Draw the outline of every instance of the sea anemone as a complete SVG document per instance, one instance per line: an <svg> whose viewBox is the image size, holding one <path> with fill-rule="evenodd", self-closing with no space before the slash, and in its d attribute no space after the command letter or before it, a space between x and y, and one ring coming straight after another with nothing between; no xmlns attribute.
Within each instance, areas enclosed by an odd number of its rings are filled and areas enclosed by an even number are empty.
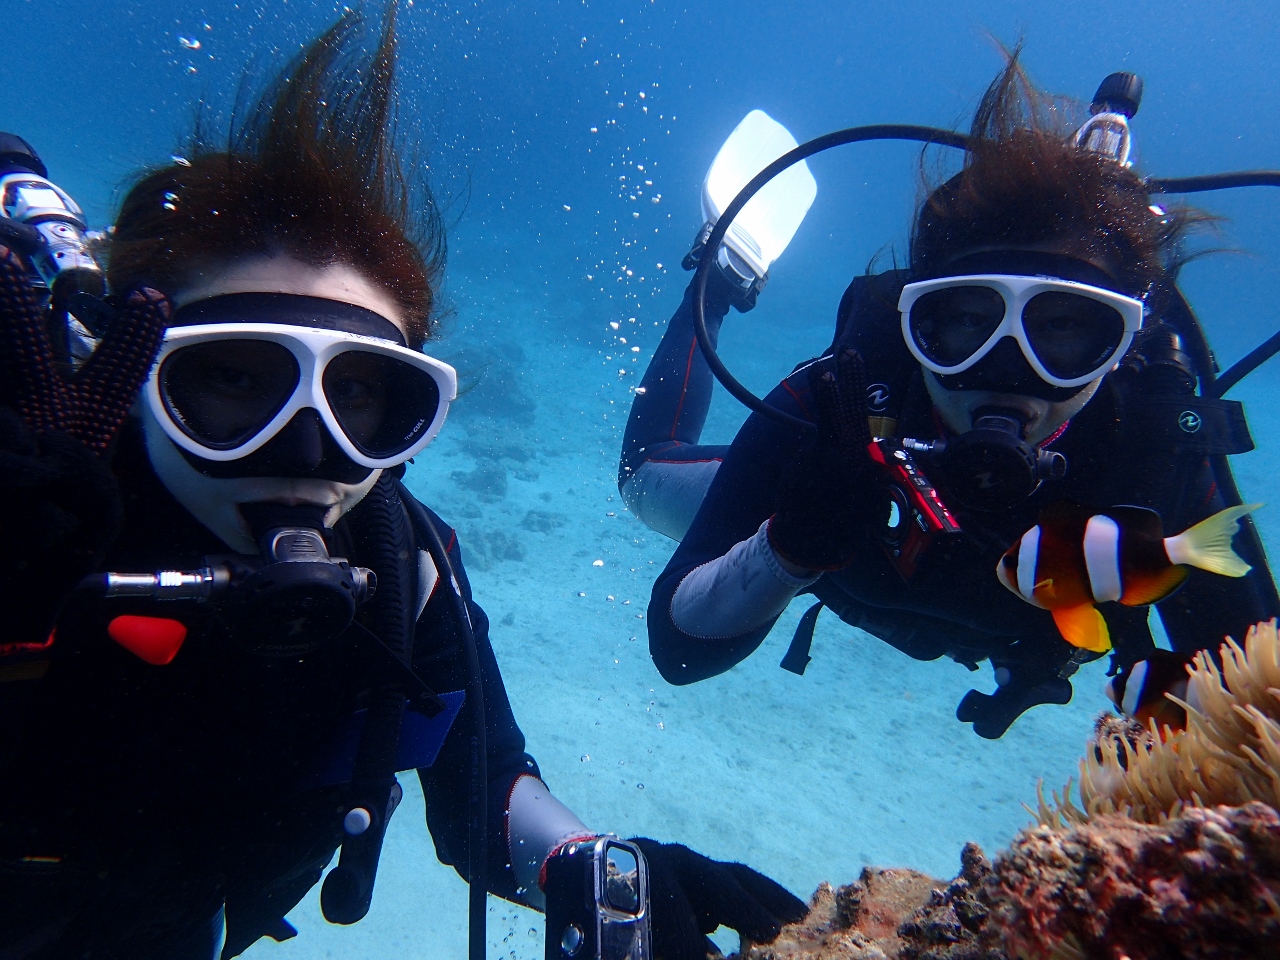
<svg viewBox="0 0 1280 960"><path fill-rule="evenodd" d="M1250 627L1242 646L1229 637L1220 649L1222 669L1205 650L1196 655L1190 674L1186 702L1171 698L1187 709L1187 730L1157 729L1155 722L1137 735L1116 733L1116 727L1104 722L1080 765L1080 807L1071 802L1071 782L1052 806L1041 796L1036 816L1043 826L1061 827L1083 823L1102 815L1119 813L1142 823L1163 823L1191 807L1240 806L1255 800L1280 809L1280 637L1275 620Z"/></svg>

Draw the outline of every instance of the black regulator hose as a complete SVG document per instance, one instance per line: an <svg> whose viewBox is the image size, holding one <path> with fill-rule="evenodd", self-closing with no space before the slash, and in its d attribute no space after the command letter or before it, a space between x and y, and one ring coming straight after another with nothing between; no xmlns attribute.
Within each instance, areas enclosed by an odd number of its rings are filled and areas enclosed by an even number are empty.
<svg viewBox="0 0 1280 960"><path fill-rule="evenodd" d="M1256 170L1254 171L1240 171L1179 178L1147 178L1144 183L1149 194L1179 194L1214 191L1224 189L1260 186L1280 187L1280 170Z"/></svg>
<svg viewBox="0 0 1280 960"><path fill-rule="evenodd" d="M963 149L969 140L965 135L939 128L898 124L873 124L836 131L805 142L772 162L747 183L722 213L707 239L698 262L694 279L693 316L694 330L704 357L713 374L732 396L751 410L792 427L808 431L817 429L812 423L780 410L756 396L734 378L719 358L710 341L706 325L705 308L706 289L711 268L715 262L720 245L729 226L748 201L767 183L784 170L813 155L841 145L874 140L902 140L936 144Z"/></svg>
<svg viewBox="0 0 1280 960"><path fill-rule="evenodd" d="M487 945L488 785L486 715L477 643L458 579L441 536L425 509L397 482L401 496L436 568L446 594L450 598L455 622L466 651L469 675L466 690L466 702L471 713L473 731L471 740L468 785L468 913L469 917L468 960L485 960Z"/></svg>
<svg viewBox="0 0 1280 960"><path fill-rule="evenodd" d="M364 918L370 908L380 856L390 818L400 798L395 773L407 691L398 673L379 678L371 692L355 761L348 810L365 812L364 829L356 833L347 827L338 864L327 876L321 890L321 907L327 921L340 924L353 924ZM413 634L412 593L414 578L407 559L413 556L412 528L402 503L403 499L393 479L384 475L361 504L362 519L356 545L378 573L378 588L370 602L370 629L396 658L407 664L411 663Z"/></svg>
<svg viewBox="0 0 1280 960"><path fill-rule="evenodd" d="M1277 332L1237 362L1213 382L1211 386L1205 390L1206 395L1220 398L1242 379L1280 351L1280 332Z"/></svg>

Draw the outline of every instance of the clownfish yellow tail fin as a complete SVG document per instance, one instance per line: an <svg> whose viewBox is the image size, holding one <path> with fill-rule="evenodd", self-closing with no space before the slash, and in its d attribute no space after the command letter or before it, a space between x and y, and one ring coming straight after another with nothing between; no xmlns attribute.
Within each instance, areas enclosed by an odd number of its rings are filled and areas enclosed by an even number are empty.
<svg viewBox="0 0 1280 960"><path fill-rule="evenodd" d="M1238 530L1240 519L1262 505L1251 504L1227 508L1203 520L1182 533L1164 540L1166 553L1172 563L1189 565L1217 574L1236 578L1245 576L1252 568L1232 549L1232 540Z"/></svg>

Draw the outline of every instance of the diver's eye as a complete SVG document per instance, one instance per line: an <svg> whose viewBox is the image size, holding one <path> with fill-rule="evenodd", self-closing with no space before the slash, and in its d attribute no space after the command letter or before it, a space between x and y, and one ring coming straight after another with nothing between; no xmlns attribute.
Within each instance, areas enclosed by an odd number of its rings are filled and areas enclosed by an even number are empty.
<svg viewBox="0 0 1280 960"><path fill-rule="evenodd" d="M964 312L956 315L952 322L958 327L965 329L972 329L983 328L989 324L989 318L984 314L973 312Z"/></svg>
<svg viewBox="0 0 1280 960"><path fill-rule="evenodd" d="M206 375L211 385L229 392L250 392L255 385L256 380L250 373L242 369L226 366L207 368Z"/></svg>
<svg viewBox="0 0 1280 960"><path fill-rule="evenodd" d="M381 401L383 392L380 388L373 384L354 379L337 379L331 384L326 385L333 402L349 409L359 409Z"/></svg>

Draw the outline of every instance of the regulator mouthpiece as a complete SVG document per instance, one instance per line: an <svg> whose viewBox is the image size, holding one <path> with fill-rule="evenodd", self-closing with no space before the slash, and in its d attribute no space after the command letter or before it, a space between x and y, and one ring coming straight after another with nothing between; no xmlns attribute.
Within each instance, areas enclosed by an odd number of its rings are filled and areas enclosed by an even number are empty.
<svg viewBox="0 0 1280 960"><path fill-rule="evenodd" d="M238 645L257 655L276 658L299 657L315 651L342 634L351 625L357 609L376 593L377 579L372 569L351 565L345 558L330 556L318 518L324 513L317 508L283 508L270 505L251 505L245 509L258 535L260 557L228 556L206 558L206 566L193 571L167 570L151 573L108 573L89 576L80 587L108 598L121 597L209 602Z"/></svg>
<svg viewBox="0 0 1280 960"><path fill-rule="evenodd" d="M1066 475L1067 461L1061 453L1042 449L1024 439L1025 426L1021 419L1005 411L980 411L971 430L954 438L925 444L913 440L911 448L932 458L937 466L938 478L945 484L948 498L968 508L983 511L998 511L1017 505L1032 495L1044 480L1059 479Z"/></svg>

